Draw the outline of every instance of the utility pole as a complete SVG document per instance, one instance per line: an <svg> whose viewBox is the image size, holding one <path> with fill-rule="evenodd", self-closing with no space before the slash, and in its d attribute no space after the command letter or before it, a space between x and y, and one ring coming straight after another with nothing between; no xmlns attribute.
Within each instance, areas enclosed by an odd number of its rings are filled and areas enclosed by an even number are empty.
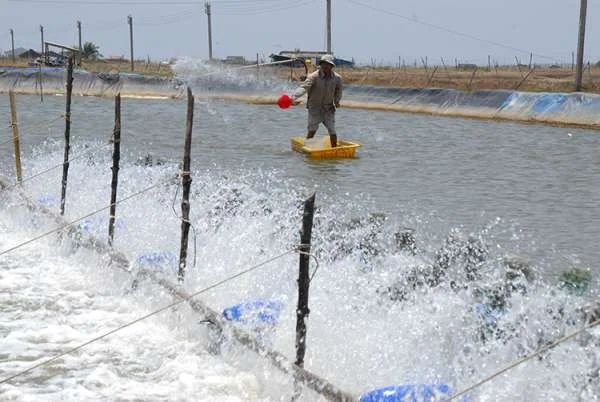
<svg viewBox="0 0 600 402"><path fill-rule="evenodd" d="M210 2L207 1L205 4L205 11L207 15L208 21L208 37L209 55L209 59L211 62L213 57L212 54L212 38L211 17L211 7Z"/></svg>
<svg viewBox="0 0 600 402"><path fill-rule="evenodd" d="M575 91L579 92L582 88L583 62L584 56L584 49L585 29L587 9L587 0L581 0L580 10L579 31L577 57L576 74Z"/></svg>
<svg viewBox="0 0 600 402"><path fill-rule="evenodd" d="M15 62L15 58L14 43L14 32L12 28L10 29L11 41L12 57L12 61Z"/></svg>
<svg viewBox="0 0 600 402"><path fill-rule="evenodd" d="M326 18L327 24L326 22L327 30L327 52L328 54L332 54L331 40L331 0L327 0L327 5Z"/></svg>
<svg viewBox="0 0 600 402"><path fill-rule="evenodd" d="M77 22L78 34L78 39L79 53L77 59L77 64L80 68L81 64L82 54L82 44L81 25L81 21L78 20Z"/></svg>
<svg viewBox="0 0 600 402"><path fill-rule="evenodd" d="M130 50L131 68L132 73L134 70L134 60L133 41L133 26L132 17L130 14L128 17L128 21L130 33Z"/></svg>
<svg viewBox="0 0 600 402"><path fill-rule="evenodd" d="M41 39L41 57L44 62L47 62L46 55L44 49L44 29L42 25L40 25Z"/></svg>

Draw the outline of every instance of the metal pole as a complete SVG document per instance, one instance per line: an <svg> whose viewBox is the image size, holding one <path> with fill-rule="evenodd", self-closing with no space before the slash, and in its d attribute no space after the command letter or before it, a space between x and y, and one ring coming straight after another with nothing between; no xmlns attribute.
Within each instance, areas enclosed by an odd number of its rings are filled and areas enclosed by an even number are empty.
<svg viewBox="0 0 600 402"><path fill-rule="evenodd" d="M81 66L82 53L82 42L81 25L81 21L78 20L77 22L78 34L78 40L79 52L77 56L77 65L80 66Z"/></svg>
<svg viewBox="0 0 600 402"><path fill-rule="evenodd" d="M578 43L576 72L575 91L581 91L582 87L583 64L584 54L584 48L585 30L587 7L587 0L581 0L580 10L579 29Z"/></svg>
<svg viewBox="0 0 600 402"><path fill-rule="evenodd" d="M10 29L11 41L12 57L12 61L15 62L15 58L14 43L14 33L13 29Z"/></svg>
<svg viewBox="0 0 600 402"><path fill-rule="evenodd" d="M208 37L209 55L209 59L211 62L213 58L212 45L212 37L211 16L211 7L210 2L206 2L205 5L205 11L207 15L208 21Z"/></svg>
<svg viewBox="0 0 600 402"><path fill-rule="evenodd" d="M331 38L331 0L327 0L327 9L326 13L327 27L327 52L328 54L332 54Z"/></svg>
<svg viewBox="0 0 600 402"><path fill-rule="evenodd" d="M134 71L134 59L133 40L133 26L132 17L130 14L128 17L128 22L130 30L130 49L131 67L131 71Z"/></svg>
<svg viewBox="0 0 600 402"><path fill-rule="evenodd" d="M41 39L41 57L45 64L48 60L47 61L46 56L44 48L44 29L42 25L40 25Z"/></svg>

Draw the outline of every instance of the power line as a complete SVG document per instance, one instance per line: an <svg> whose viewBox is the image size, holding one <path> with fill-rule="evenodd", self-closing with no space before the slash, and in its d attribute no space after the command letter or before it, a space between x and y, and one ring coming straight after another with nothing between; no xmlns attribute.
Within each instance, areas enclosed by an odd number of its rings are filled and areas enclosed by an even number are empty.
<svg viewBox="0 0 600 402"><path fill-rule="evenodd" d="M150 19L138 19L137 24L139 26L148 26L165 25L174 23L197 17L198 11L193 9L189 9L180 12L161 16L157 20L156 18Z"/></svg>
<svg viewBox="0 0 600 402"><path fill-rule="evenodd" d="M198 1L127 1L119 1L103 0L87 1L65 0L7 0L10 2L43 4L65 4L81 6L94 5L156 5L160 6L171 5L193 5L191 4L199 5Z"/></svg>
<svg viewBox="0 0 600 402"><path fill-rule="evenodd" d="M471 34L466 33L434 24L416 20L413 18L390 11L379 8L354 0L346 0L347 2L385 14L401 18L411 22L440 30L459 36L467 38L484 43L485 43L526 54L531 54L539 58L550 60L555 60L555 58L530 52L530 51L493 41L481 38Z"/></svg>
<svg viewBox="0 0 600 402"><path fill-rule="evenodd" d="M282 5L281 2L278 2L279 6L274 6L267 8L263 5L259 4L255 4L253 8L245 4L240 7L228 7L218 6L216 9L219 15L258 15L271 13L290 10L291 9L299 8L311 3L315 3L315 0L306 0L308 1L300 2L294 1L287 5Z"/></svg>
<svg viewBox="0 0 600 402"><path fill-rule="evenodd" d="M90 0L86 1L68 0L8 0L9 2L18 3L54 4L65 4L82 6L91 5L156 5L160 6L171 5L196 5L200 4L199 1L180 0L170 1L161 0L159 1L153 1L145 0L137 1L133 0L129 1L103 0ZM221 4L238 5L256 4L264 6L266 3L281 4L282 1L278 0L242 0L238 1L228 0L212 0L212 2Z"/></svg>

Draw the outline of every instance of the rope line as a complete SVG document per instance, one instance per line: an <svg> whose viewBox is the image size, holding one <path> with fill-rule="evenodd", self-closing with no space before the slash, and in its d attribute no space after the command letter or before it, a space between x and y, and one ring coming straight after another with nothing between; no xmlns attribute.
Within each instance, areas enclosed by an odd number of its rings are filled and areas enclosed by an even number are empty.
<svg viewBox="0 0 600 402"><path fill-rule="evenodd" d="M20 183L18 182L11 185L6 188L7 191L25 182L33 179L51 171L58 168L63 166L65 162L61 162L61 163L53 166L47 169L37 173L32 176L22 179ZM89 149L82 153L78 155L72 157L66 162L69 163L80 158L98 150L111 144L110 143L103 144L97 147Z"/></svg>
<svg viewBox="0 0 600 402"><path fill-rule="evenodd" d="M34 123L30 125L22 125L17 122L18 123L11 123L11 128L13 124L14 125L18 126L21 130L25 132L27 131L31 131L35 129L47 128L49 127L56 122L64 118L66 114L62 113L64 114L61 114L57 117L51 120L39 122L40 123Z"/></svg>
<svg viewBox="0 0 600 402"><path fill-rule="evenodd" d="M9 138L9 139L2 142L0 142L0 147L1 147L9 143L13 142L14 139L13 138Z"/></svg>
<svg viewBox="0 0 600 402"><path fill-rule="evenodd" d="M469 387L451 396L448 400L453 400L479 387L495 378L520 365L525 362L530 360L547 351L593 327L600 324L600 319L592 322L580 329L549 344L530 355L518 360L512 364L489 376Z"/></svg>
<svg viewBox="0 0 600 402"><path fill-rule="evenodd" d="M173 302L165 306L107 332L73 348L59 354L30 367L11 376L0 380L0 384L3 384L32 371L37 368L44 366L66 355L77 351L93 343L103 339L115 333L158 314L182 303L189 301L193 298L201 294L239 277L258 269L263 266L297 250L297 248L294 248L262 262L240 272L226 279L219 281L192 294L187 297Z"/></svg>
<svg viewBox="0 0 600 402"><path fill-rule="evenodd" d="M8 249L4 250L0 252L0 256L1 256L17 249L34 242L49 235L60 231L72 225L77 222L110 208L111 204L106 206L85 215L65 224L54 229L32 238ZM172 179L167 179L169 180L162 181L128 196L116 201L115 204L119 204L130 199L140 195L148 191L166 183Z"/></svg>
<svg viewBox="0 0 600 402"><path fill-rule="evenodd" d="M5 128L7 133L12 136L12 133L8 130L16 126L20 128L22 132L26 132L40 129L49 127L56 122L61 119L66 119L66 114L63 113L56 118L51 120L45 121L39 123L35 123L31 125L21 125L17 122L10 122L7 128ZM11 139L1 142L0 143L0 148L8 143L13 141L12 137Z"/></svg>

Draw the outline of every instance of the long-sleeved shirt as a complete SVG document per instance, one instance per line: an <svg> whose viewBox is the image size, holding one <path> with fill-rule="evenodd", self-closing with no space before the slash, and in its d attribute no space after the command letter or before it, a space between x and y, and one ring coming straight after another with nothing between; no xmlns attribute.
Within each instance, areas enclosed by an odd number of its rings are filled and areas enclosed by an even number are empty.
<svg viewBox="0 0 600 402"><path fill-rule="evenodd" d="M299 89L294 93L293 98L297 99L305 93L308 93L306 105L308 109L318 109L322 108L328 110L335 109L335 105L339 103L342 97L343 84L341 76L333 71L327 77L320 68L318 70L308 75L305 81L301 84Z"/></svg>

